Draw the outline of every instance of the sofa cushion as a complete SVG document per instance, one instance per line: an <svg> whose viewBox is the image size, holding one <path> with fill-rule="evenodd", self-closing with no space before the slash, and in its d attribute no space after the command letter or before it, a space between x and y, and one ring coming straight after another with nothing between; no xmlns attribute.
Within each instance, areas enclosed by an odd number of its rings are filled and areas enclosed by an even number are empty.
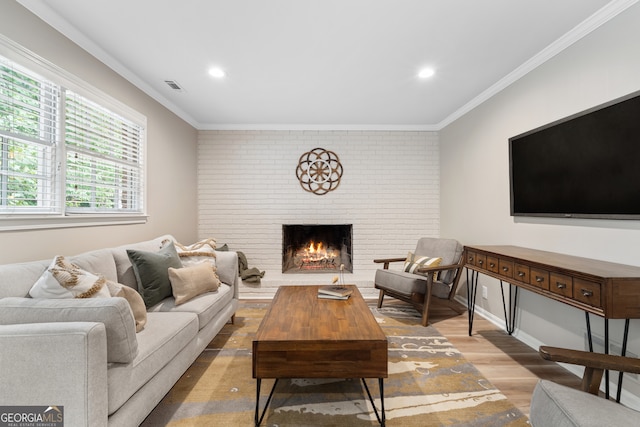
<svg viewBox="0 0 640 427"><path fill-rule="evenodd" d="M27 297L31 288L38 279L51 263L51 259L31 262L0 265L0 298L11 297Z"/></svg>
<svg viewBox="0 0 640 427"><path fill-rule="evenodd" d="M163 247L162 242L166 240L174 241L173 237L169 235L164 235L151 240L128 244L109 249L115 262L116 272L116 279L110 279L134 289L138 289L136 279L131 262L130 261L127 252L128 249L139 250L154 252L159 250Z"/></svg>
<svg viewBox="0 0 640 427"><path fill-rule="evenodd" d="M138 351L138 344L135 331L135 322L131 310L127 301L121 298L57 299L39 299L11 297L0 299L0 324L15 324L61 322L97 322L105 324L107 339L107 358L108 362L127 363L132 362Z"/></svg>
<svg viewBox="0 0 640 427"><path fill-rule="evenodd" d="M142 296L146 306L150 307L158 303L163 299L172 295L171 283L169 278L168 269L171 267L181 269L182 265L175 248L173 242L170 242L157 252L151 252L132 249L128 249L127 253L132 264L138 286L138 290Z"/></svg>
<svg viewBox="0 0 640 427"><path fill-rule="evenodd" d="M198 317L199 330L204 327L222 310L228 306L233 297L233 289L228 285L222 284L216 292L208 292L198 296L180 305L176 305L174 298L167 298L148 310L150 312L186 312L195 313Z"/></svg>
<svg viewBox="0 0 640 427"><path fill-rule="evenodd" d="M577 426L586 427L617 426L624 426L637 425L639 413L615 402L549 381L541 380L535 387L531 402L530 413L530 420L533 427L544 427L548 426L559 427L573 427Z"/></svg>
<svg viewBox="0 0 640 427"><path fill-rule="evenodd" d="M73 256L68 256L66 257L70 262L87 271L101 276L108 280L118 282L116 264L110 249L100 249Z"/></svg>
<svg viewBox="0 0 640 427"><path fill-rule="evenodd" d="M137 335L139 347L139 353L131 363L123 364L109 364L107 373L108 379L108 410L109 416L119 409L130 397L168 364L174 358L182 351L194 345L198 330L198 324L196 315L192 313L148 313L148 323L144 330ZM194 351L194 347L187 351ZM198 354L193 354L194 359Z"/></svg>

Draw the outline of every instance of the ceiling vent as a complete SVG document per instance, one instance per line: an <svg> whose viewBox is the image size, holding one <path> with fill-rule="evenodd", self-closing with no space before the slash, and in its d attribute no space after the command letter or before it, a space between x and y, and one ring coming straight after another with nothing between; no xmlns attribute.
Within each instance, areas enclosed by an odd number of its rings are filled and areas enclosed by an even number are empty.
<svg viewBox="0 0 640 427"><path fill-rule="evenodd" d="M175 81L171 80L165 80L165 82L171 89L182 92L183 90L181 86Z"/></svg>

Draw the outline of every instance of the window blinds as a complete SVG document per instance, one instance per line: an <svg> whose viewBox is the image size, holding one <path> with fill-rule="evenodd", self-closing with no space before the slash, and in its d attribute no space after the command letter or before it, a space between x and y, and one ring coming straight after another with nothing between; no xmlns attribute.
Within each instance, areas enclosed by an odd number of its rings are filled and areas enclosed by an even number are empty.
<svg viewBox="0 0 640 427"><path fill-rule="evenodd" d="M65 94L65 138L66 160L66 212L104 212L143 213L142 180L143 178L142 147L143 127L108 110L80 95L67 90Z"/></svg>
<svg viewBox="0 0 640 427"><path fill-rule="evenodd" d="M57 87L39 76L0 57L0 213L54 213L59 211L56 201L55 168L55 144L57 133L59 91Z"/></svg>

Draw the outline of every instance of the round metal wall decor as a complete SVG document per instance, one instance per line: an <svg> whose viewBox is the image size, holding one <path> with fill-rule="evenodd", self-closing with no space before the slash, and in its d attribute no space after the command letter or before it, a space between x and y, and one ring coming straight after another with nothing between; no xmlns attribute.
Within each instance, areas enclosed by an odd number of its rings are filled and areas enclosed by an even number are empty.
<svg viewBox="0 0 640 427"><path fill-rule="evenodd" d="M296 175L301 185L304 190L318 195L323 195L336 189L339 185L343 169L338 157L334 152L320 148L315 148L300 157L296 171Z"/></svg>

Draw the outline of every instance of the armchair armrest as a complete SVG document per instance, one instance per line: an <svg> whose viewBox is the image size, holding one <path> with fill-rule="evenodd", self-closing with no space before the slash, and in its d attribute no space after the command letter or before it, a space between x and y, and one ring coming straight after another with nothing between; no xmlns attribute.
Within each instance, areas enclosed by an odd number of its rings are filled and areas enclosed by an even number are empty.
<svg viewBox="0 0 640 427"><path fill-rule="evenodd" d="M584 351L545 346L539 347L539 353L543 359L558 362L584 366L585 370L582 382L582 390L597 395L602 377L605 370L612 370L621 372L636 373L640 373L640 359L614 355L595 353Z"/></svg>
<svg viewBox="0 0 640 427"><path fill-rule="evenodd" d="M372 261L375 263L383 263L383 269L388 269L391 262L396 262L405 261L407 257L398 258L400 257L396 258L375 259Z"/></svg>
<svg viewBox="0 0 640 427"><path fill-rule="evenodd" d="M436 273L442 271L450 270L459 268L462 266L459 264L453 264L451 265L442 265L431 267L422 267L417 269L417 272L422 273Z"/></svg>

